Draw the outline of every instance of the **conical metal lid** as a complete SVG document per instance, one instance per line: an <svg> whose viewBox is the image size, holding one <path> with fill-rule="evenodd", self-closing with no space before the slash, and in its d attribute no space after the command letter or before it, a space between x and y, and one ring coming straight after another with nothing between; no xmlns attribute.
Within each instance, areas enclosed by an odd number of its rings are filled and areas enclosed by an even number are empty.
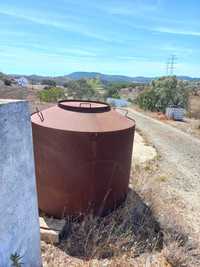
<svg viewBox="0 0 200 267"><path fill-rule="evenodd" d="M71 101L61 101L55 106L39 112L34 113L31 118L32 123L39 125L38 126L50 128L59 130L77 132L95 133L102 132L108 132L119 131L135 127L135 122L132 120L110 108L110 107L107 103L91 101L69 100Z"/></svg>

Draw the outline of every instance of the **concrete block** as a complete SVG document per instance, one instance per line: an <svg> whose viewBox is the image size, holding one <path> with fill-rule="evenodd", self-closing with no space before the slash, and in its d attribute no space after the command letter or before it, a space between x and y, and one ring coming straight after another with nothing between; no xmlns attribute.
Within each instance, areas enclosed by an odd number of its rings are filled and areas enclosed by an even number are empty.
<svg viewBox="0 0 200 267"><path fill-rule="evenodd" d="M40 217L40 230L41 240L46 242L47 243L59 243L59 237L62 233L64 229L65 224L65 220L64 219L60 220L52 218L42 217Z"/></svg>
<svg viewBox="0 0 200 267"><path fill-rule="evenodd" d="M22 257L20 262L22 262L24 267L41 267L40 244L39 221L37 199L34 164L32 140L32 132L28 104L26 101L4 100L0 100L0 266L4 267L8 267L12 266L11 255L16 253Z"/></svg>
<svg viewBox="0 0 200 267"><path fill-rule="evenodd" d="M58 244L59 242L59 232L55 231L56 230L44 229L40 228L40 230L41 240L47 243L54 244Z"/></svg>

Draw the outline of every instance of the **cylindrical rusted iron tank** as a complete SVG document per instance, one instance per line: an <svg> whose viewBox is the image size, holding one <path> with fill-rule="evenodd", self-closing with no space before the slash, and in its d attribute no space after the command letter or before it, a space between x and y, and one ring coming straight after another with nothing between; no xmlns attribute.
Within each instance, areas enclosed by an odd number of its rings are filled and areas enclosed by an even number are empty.
<svg viewBox="0 0 200 267"><path fill-rule="evenodd" d="M134 121L110 108L106 103L90 101L65 100L58 103L58 105L32 115L32 124L38 195L39 207L41 210L52 216L59 218L66 215L84 215L92 211L96 215L102 215L118 206L125 198L127 193L130 173L135 125Z"/></svg>

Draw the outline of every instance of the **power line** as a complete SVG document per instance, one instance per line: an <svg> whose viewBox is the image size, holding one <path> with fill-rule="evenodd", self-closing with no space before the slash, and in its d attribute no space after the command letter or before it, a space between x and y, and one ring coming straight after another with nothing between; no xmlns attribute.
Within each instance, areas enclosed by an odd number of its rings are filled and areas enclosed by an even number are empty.
<svg viewBox="0 0 200 267"><path fill-rule="evenodd" d="M177 59L176 55L172 55L171 58L171 63L169 67L169 72L170 76L173 76L175 70L176 60Z"/></svg>
<svg viewBox="0 0 200 267"><path fill-rule="evenodd" d="M169 65L170 63L168 58L166 65L166 74L168 77L169 73Z"/></svg>
<svg viewBox="0 0 200 267"><path fill-rule="evenodd" d="M167 76L173 76L175 71L177 62L176 63L177 57L176 55L171 55L170 58L168 58L166 65L166 72Z"/></svg>

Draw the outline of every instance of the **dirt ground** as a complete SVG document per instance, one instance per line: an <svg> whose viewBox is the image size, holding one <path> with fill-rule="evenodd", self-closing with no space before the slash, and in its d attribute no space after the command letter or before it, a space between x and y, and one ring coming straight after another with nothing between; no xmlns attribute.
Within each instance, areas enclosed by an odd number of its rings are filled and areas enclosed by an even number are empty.
<svg viewBox="0 0 200 267"><path fill-rule="evenodd" d="M132 105L131 108L133 108L135 110L153 118L168 124L177 128L181 130L198 138L200 138L200 119L196 119L187 117L185 117L183 121L176 121L167 119L167 117L163 114L159 112L155 112L145 111L141 109L137 106L136 105Z"/></svg>
<svg viewBox="0 0 200 267"><path fill-rule="evenodd" d="M56 105L52 103L48 103L40 102L39 98L38 97L38 91L42 89L44 87L36 86L34 87L30 86L26 88L17 86L10 86L0 85L0 99L16 99L25 100L29 101L30 113L32 113L36 111L36 107L37 108L40 110L42 110L50 107L54 105Z"/></svg>
<svg viewBox="0 0 200 267"><path fill-rule="evenodd" d="M159 223L155 218L151 210L140 197L133 188L132 180L131 178L129 192L126 202L117 210L105 218L100 218L100 224L97 219L92 217L86 217L83 222L79 223L73 222L71 228L70 232L66 238L57 246L43 242L41 243L42 249L43 265L48 267L59 266L91 266L98 267L109 266L116 267L127 266L141 267L145 266L160 267L170 267L171 252L163 242L163 235L160 228ZM137 174L140 165L144 171L144 166L157 157L157 153L154 147L147 144L146 140L138 133L136 133L134 143L133 164L133 168Z"/></svg>
<svg viewBox="0 0 200 267"><path fill-rule="evenodd" d="M200 267L200 252L198 246L182 225L180 210L184 211L185 207L178 203L175 195L166 193L168 185L168 179L160 169L160 159L155 160L142 165L135 165L132 170L132 178L130 181L130 189L127 200L121 208L113 213L107 218L102 218L98 224L95 218L87 218L81 223L74 223L66 239L56 246L42 242L42 254L44 267L52 267L56 266L61 267L69 266L106 267L171 267ZM105 239L102 240L103 235Z"/></svg>
<svg viewBox="0 0 200 267"><path fill-rule="evenodd" d="M135 140L135 144L133 162L130 184L130 188L127 200L122 208L110 215L110 221L105 223L106 219L101 219L100 225L106 225L104 235L100 226L93 218L87 219L73 227L67 239L62 241L60 245L56 246L42 242L42 253L44 266L78 266L97 266L127 267L131 266L136 267L168 267L172 266L177 267L200 267L200 253L198 239L198 233L194 231L193 224L185 223L192 215L198 217L198 209L192 212L188 206L187 200L184 202L182 197L176 188L173 188L173 175L170 175L163 166L163 159L157 154L155 149L148 141L148 136L144 139L141 135L137 134ZM106 238L106 242L102 244L100 236L104 236L105 233ZM139 246L139 251L135 254L138 245L143 243L142 248ZM136 231L130 231L130 225L134 226ZM115 222L121 217L121 222L119 225ZM127 248L126 242L132 245ZM149 250L148 244L153 244ZM145 161L145 152L148 158ZM149 152L153 152L153 158ZM119 226L120 231L116 230ZM159 246L155 245L158 241ZM102 257L103 256L106 250L106 255Z"/></svg>
<svg viewBox="0 0 200 267"><path fill-rule="evenodd" d="M183 122L168 121L161 114L140 112L157 120L165 125L152 130L153 122L147 119L138 123L146 130L141 132L145 139L136 134L134 162L130 184L130 191L127 200L122 208L100 223L93 218L88 218L82 223L73 222L69 235L57 246L42 242L42 255L44 267L86 266L105 267L103 266L118 267L138 266L145 267L200 267L200 201L199 194L200 188L199 145L197 141L192 142L192 136L200 137L199 120L187 119ZM30 103L30 112L34 112L37 107L42 110L53 105L39 102L37 96L37 91L30 88L26 90L22 88L12 88L3 86L0 90L0 98L21 99L28 99ZM186 138L185 133L191 135ZM156 246L159 239L160 246ZM159 155L155 154L156 149Z"/></svg>
<svg viewBox="0 0 200 267"><path fill-rule="evenodd" d="M164 207L159 209L162 210L166 207L170 209L166 215L167 217L169 212L173 211L174 215L177 209L176 219L180 218L180 221L186 230L190 232L194 237L198 238L200 230L200 197L199 193L200 189L200 140L166 123L164 123L137 111L131 109L129 115L136 120L136 125L142 132L150 143L155 146L160 156L159 167L160 174L156 174L158 178L154 177L153 173L146 182L150 188L156 192L159 197L159 201L158 205L163 202ZM160 179L159 187L156 190L156 183L153 183L155 179ZM151 180L152 184L148 184Z"/></svg>
<svg viewBox="0 0 200 267"><path fill-rule="evenodd" d="M31 88L27 88L16 86L10 86L0 85L0 98L5 99L22 99L27 100L32 102L37 100L37 90Z"/></svg>
<svg viewBox="0 0 200 267"><path fill-rule="evenodd" d="M198 138L200 138L200 119L196 119L190 118L185 117L183 121L180 121L166 120L166 124L167 123L173 126L178 128L183 131L192 135Z"/></svg>
<svg viewBox="0 0 200 267"><path fill-rule="evenodd" d="M144 164L147 162L152 160L157 157L157 153L156 149L152 146L148 144L141 134L139 134L136 130L134 139L133 156L133 164L135 165L139 165Z"/></svg>

